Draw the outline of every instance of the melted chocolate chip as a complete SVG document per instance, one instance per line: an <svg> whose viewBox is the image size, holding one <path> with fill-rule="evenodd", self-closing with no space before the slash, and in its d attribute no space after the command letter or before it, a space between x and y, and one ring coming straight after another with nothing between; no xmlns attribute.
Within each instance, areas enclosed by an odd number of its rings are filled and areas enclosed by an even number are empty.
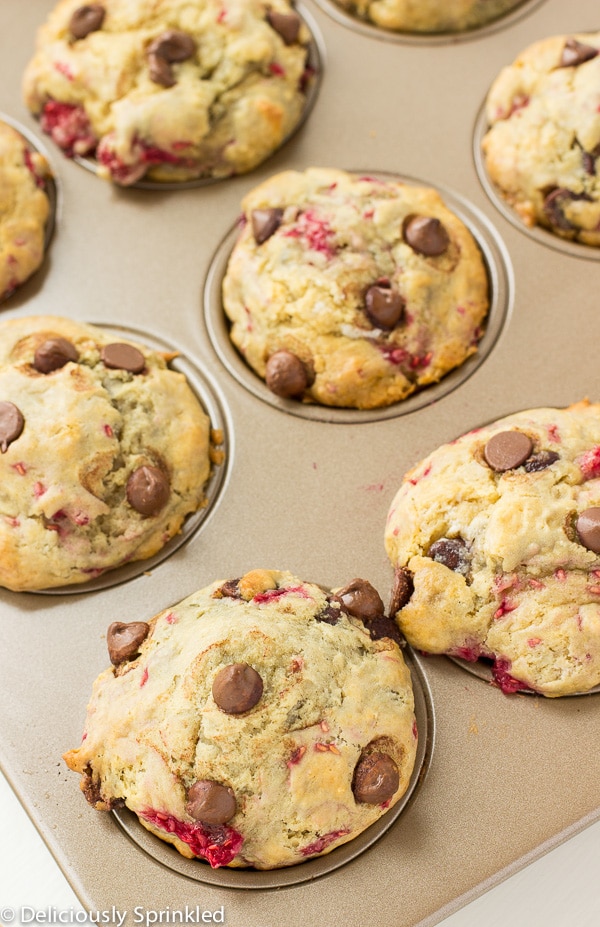
<svg viewBox="0 0 600 927"><path fill-rule="evenodd" d="M156 515L168 501L170 494L170 486L169 479L163 471L155 467L149 466L142 466L131 473L127 482L126 491L128 502L136 511L145 516Z"/></svg>
<svg viewBox="0 0 600 927"><path fill-rule="evenodd" d="M144 622L133 622L129 623L113 622L108 628L106 637L109 656L112 664L116 666L137 656L141 645L151 631L149 625Z"/></svg>
<svg viewBox="0 0 600 927"><path fill-rule="evenodd" d="M221 597L240 598L239 583L239 579L227 580L219 589Z"/></svg>
<svg viewBox="0 0 600 927"><path fill-rule="evenodd" d="M404 314L405 302L402 296L390 287L380 284L373 284L367 291L365 295L365 310L368 317L375 326L384 329L391 330L400 322Z"/></svg>
<svg viewBox="0 0 600 927"><path fill-rule="evenodd" d="M582 512L577 518L576 527L577 534L583 546L597 554L600 553L600 507L592 507Z"/></svg>
<svg viewBox="0 0 600 927"><path fill-rule="evenodd" d="M121 369L134 374L139 374L145 369L145 358L141 351L132 345L126 343L116 342L104 346L101 351L101 359L106 367L112 369Z"/></svg>
<svg viewBox="0 0 600 927"><path fill-rule="evenodd" d="M299 17L296 13L284 14L274 10L270 10L267 14L267 20L270 25L280 36L286 45L292 45L297 41L301 22Z"/></svg>
<svg viewBox="0 0 600 927"><path fill-rule="evenodd" d="M551 226L561 231L567 232L576 230L577 226L572 223L564 214L564 206L572 201L581 200L591 200L587 194L577 194L565 188L556 188L547 194L543 203L543 211Z"/></svg>
<svg viewBox="0 0 600 927"><path fill-rule="evenodd" d="M24 427L24 418L18 407L11 402L7 401L0 401L0 452L5 454L9 445L21 435Z"/></svg>
<svg viewBox="0 0 600 927"><path fill-rule="evenodd" d="M282 398L296 398L302 395L309 383L309 379L305 365L296 355L286 350L279 350L270 356L267 361L265 371L265 382L269 389L276 395Z"/></svg>
<svg viewBox="0 0 600 927"><path fill-rule="evenodd" d="M395 761L387 754L379 752L372 752L361 757L355 767L352 788L356 801L371 804L381 804L392 798L399 786L399 772Z"/></svg>
<svg viewBox="0 0 600 927"><path fill-rule="evenodd" d="M449 244L449 236L444 226L438 218L417 215L407 217L403 227L403 237L413 250L426 256L438 256L445 252Z"/></svg>
<svg viewBox="0 0 600 927"><path fill-rule="evenodd" d="M251 214L251 222L253 234L256 243L260 245L270 238L279 227L283 217L283 209L279 208L254 209Z"/></svg>
<svg viewBox="0 0 600 927"><path fill-rule="evenodd" d="M537 472L545 469L557 461L560 456L557 452L548 450L543 450L533 455L525 461L524 468L528 473Z"/></svg>
<svg viewBox="0 0 600 927"><path fill-rule="evenodd" d="M451 570L466 576L468 574L470 566L470 560L466 543L462 538L456 538L452 539L442 538L434 542L429 549L427 555L433 560L445 566Z"/></svg>
<svg viewBox="0 0 600 927"><path fill-rule="evenodd" d="M484 450L484 457L490 468L498 472L502 472L517 468L523 464L531 454L533 447L533 443L529 437L520 431L507 431L495 434L486 444Z"/></svg>
<svg viewBox="0 0 600 927"><path fill-rule="evenodd" d="M212 780L197 780L188 791L186 807L186 812L194 819L208 825L221 825L226 823L236 814L236 799L232 789Z"/></svg>
<svg viewBox="0 0 600 927"><path fill-rule="evenodd" d="M252 667L246 663L236 663L223 667L217 674L213 682L212 689L213 698L219 708L229 714L240 714L250 710L259 702L263 692L263 683L260 674Z"/></svg>
<svg viewBox="0 0 600 927"><path fill-rule="evenodd" d="M363 621L370 621L383 615L385 610L383 602L376 589L365 579L356 578L335 594L346 612L356 618Z"/></svg>
<svg viewBox="0 0 600 927"><path fill-rule="evenodd" d="M92 3L77 8L73 13L69 22L69 28L73 37L77 40L83 39L90 33L101 29L105 16L105 9L100 3Z"/></svg>
<svg viewBox="0 0 600 927"><path fill-rule="evenodd" d="M320 612L315 615L315 620L332 625L336 625L339 620L341 612L340 608L328 603Z"/></svg>
<svg viewBox="0 0 600 927"><path fill-rule="evenodd" d="M73 344L65 338L59 337L45 340L35 351L33 365L36 370L41 373L47 374L63 367L69 362L77 362L79 355Z"/></svg>
<svg viewBox="0 0 600 927"><path fill-rule="evenodd" d="M409 602L414 590L414 584L412 575L408 570L398 567L395 571L393 584L391 594L391 598L389 610L391 617L395 615Z"/></svg>
<svg viewBox="0 0 600 927"><path fill-rule="evenodd" d="M166 87L174 86L176 80L170 64L184 61L192 57L196 49L196 43L192 36L185 32L178 30L169 30L154 38L147 50L151 81Z"/></svg>
<svg viewBox="0 0 600 927"><path fill-rule="evenodd" d="M385 638L391 639L397 643L399 647L403 647L405 642L395 622L390 618L384 615L381 615L366 622L366 626L372 640L377 640Z"/></svg>
<svg viewBox="0 0 600 927"><path fill-rule="evenodd" d="M596 57L599 53L597 48L580 42L573 38L570 38L566 40L561 56L560 67L568 67L577 66Z"/></svg>

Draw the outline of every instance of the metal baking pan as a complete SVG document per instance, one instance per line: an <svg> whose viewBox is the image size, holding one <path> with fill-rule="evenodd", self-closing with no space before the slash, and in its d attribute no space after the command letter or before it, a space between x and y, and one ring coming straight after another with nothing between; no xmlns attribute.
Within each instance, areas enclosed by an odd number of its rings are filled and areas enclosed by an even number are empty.
<svg viewBox="0 0 600 927"><path fill-rule="evenodd" d="M590 350L596 328L597 254L525 230L492 197L475 156L482 102L496 73L530 43L547 35L593 30L598 26L596 0L527 2L503 23L464 38L401 39L356 27L314 0L304 0L321 36L322 81L305 124L271 159L249 175L189 189L119 190L63 156L44 138L21 102L20 79L33 50L35 32L55 0L4 0L0 7L0 37L4 66L0 110L38 137L50 154L61 204L43 268L1 306L4 317L49 313L135 330L137 336L174 345L214 394L227 429L227 471L206 520L161 562L117 584L54 595L0 593L0 765L86 909L142 911L222 910L227 927L292 927L333 922L355 927L409 927L434 923L600 816L600 695L551 700L524 694L508 696L447 658L415 656L415 673L424 680L435 745L411 799L384 833L340 865L292 885L277 881L249 890L228 873L228 885L204 883L148 852L114 816L89 809L60 754L78 744L93 679L106 665L105 629L112 620L143 620L215 579L233 577L255 567L285 569L326 586L339 586L356 576L367 577L387 600L393 575L382 544L386 514L405 471L439 444L483 423L521 409L600 398L594 355ZM402 175L446 190L485 231L486 260L503 292L497 326L468 373L383 416L300 415L251 388L226 347L215 308L205 304L245 193L274 172L325 166Z"/></svg>

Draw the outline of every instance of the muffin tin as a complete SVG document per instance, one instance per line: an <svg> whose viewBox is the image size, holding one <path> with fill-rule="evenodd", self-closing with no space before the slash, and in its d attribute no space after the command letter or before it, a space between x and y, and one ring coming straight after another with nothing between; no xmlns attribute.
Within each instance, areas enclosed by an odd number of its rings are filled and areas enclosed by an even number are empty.
<svg viewBox="0 0 600 927"><path fill-rule="evenodd" d="M382 544L386 513L405 471L435 447L478 425L521 409L599 398L594 358L596 255L542 240L511 220L492 198L474 156L482 101L497 72L531 42L546 35L594 30L597 26L594 0L580 0L576 10L559 0L526 3L505 20L461 38L407 39L347 27L311 0L305 6L323 40L319 96L302 128L269 160L251 174L191 189L122 190L105 183L46 144L62 199L52 244L38 280L26 282L3 306L5 316L53 313L137 331L141 340L173 343L208 387L226 431L226 472L204 524L164 560L116 586L49 596L0 592L0 689L5 707L0 720L0 764L85 908L161 911L189 906L225 911L227 927L271 927L338 922L360 927L374 920L383 927L407 927L436 921L600 816L599 696L553 700L518 694L509 697L447 658L414 655L416 679L423 677L427 708L427 756L410 800L388 828L337 865L291 884L289 874L270 873L268 885L247 886L230 871L209 885L177 867L168 846L152 854L124 820L88 808L60 754L78 743L93 679L107 664L104 634L110 621L144 620L207 583L258 567L287 570L327 586L341 586L355 576L369 578L387 601L393 575ZM248 386L227 350L215 298L222 260L245 193L277 170L322 166L402 175L453 193L490 244L484 253L503 306L477 361L456 376L382 417L354 413L299 415L286 403L268 401ZM0 109L41 139L38 126L21 103L20 82L38 28L55 0L4 1L0 19L6 78L0 90Z"/></svg>

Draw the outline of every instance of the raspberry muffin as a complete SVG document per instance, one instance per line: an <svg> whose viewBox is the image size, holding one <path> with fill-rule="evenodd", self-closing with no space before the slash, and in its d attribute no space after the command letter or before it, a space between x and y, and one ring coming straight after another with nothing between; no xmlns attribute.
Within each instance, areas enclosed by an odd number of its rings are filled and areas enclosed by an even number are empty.
<svg viewBox="0 0 600 927"><path fill-rule="evenodd" d="M204 487L210 472L210 423L184 376L168 367L167 357L143 346L124 341L97 328L56 317L42 316L5 321L0 324L0 583L11 590L36 590L83 582L130 561L152 557L180 530L186 516L204 504Z"/></svg>
<svg viewBox="0 0 600 927"><path fill-rule="evenodd" d="M110 0L82 5L76 0L60 0L38 34L36 51L24 74L25 103L66 155L96 156L99 175L126 186L144 178L166 182L225 177L251 170L269 156L286 138L302 118L311 73L307 60L310 32L286 0L154 0Z"/></svg>
<svg viewBox="0 0 600 927"><path fill-rule="evenodd" d="M337 4L350 13L361 19L386 29L410 33L454 33L466 31L483 26L494 21L522 4L524 0L417 0L338 0L334 0Z"/></svg>
<svg viewBox="0 0 600 927"><path fill-rule="evenodd" d="M207 861L213 867L225 866L270 869L289 866L320 856L353 839L392 807L407 790L416 755L417 734L411 678L395 638L398 633L375 589L365 580L355 580L335 594L280 571L254 570L237 579L215 582L147 622L111 623L106 636L111 664L95 681L81 746L64 755L68 767L82 775L81 788L89 802L101 811L125 804L151 833L172 844L182 855Z"/></svg>
<svg viewBox="0 0 600 927"><path fill-rule="evenodd" d="M600 182L597 169L600 156L600 112L598 93L600 82L600 32L551 37L537 42L521 53L514 63L503 69L492 86L486 102L486 115L489 128L482 142L484 161L488 175L500 194L528 227L540 225L560 237L594 246L600 246Z"/></svg>
<svg viewBox="0 0 600 927"><path fill-rule="evenodd" d="M45 188L50 175L49 165L43 156L32 148L19 132L0 119L0 300L8 296L37 270L43 261L47 223L50 216L50 204Z"/></svg>
<svg viewBox="0 0 600 927"><path fill-rule="evenodd" d="M423 651L492 662L494 678L505 692L529 689L548 697L582 693L600 685L600 405L584 401L565 409L540 408L511 415L437 449L408 473L391 506L384 538L387 551L396 571L391 609L406 640Z"/></svg>
<svg viewBox="0 0 600 927"><path fill-rule="evenodd" d="M367 409L396 404L420 388L437 381L475 352L488 308L488 280L483 258L470 231L445 205L436 190L332 169L312 168L304 172L286 171L267 180L244 197L241 231L230 258L223 283L223 307L231 323L230 338L250 366L277 396L334 406Z"/></svg>

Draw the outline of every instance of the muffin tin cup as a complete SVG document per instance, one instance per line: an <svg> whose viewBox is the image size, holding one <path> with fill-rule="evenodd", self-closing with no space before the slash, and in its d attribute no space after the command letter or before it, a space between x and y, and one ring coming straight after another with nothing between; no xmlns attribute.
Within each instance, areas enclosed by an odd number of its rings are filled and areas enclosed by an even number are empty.
<svg viewBox="0 0 600 927"><path fill-rule="evenodd" d="M500 17L479 27L463 31L436 33L415 33L389 30L355 16L331 0L316 0L319 6L335 21L365 36L385 41L418 46L455 44L492 35L499 30L508 29L519 20L533 11L547 0L522 0L516 7Z"/></svg>
<svg viewBox="0 0 600 927"><path fill-rule="evenodd" d="M317 24L310 12L302 3L295 3L294 8L311 34L311 39L307 47L307 67L312 73L308 81L301 118L266 160L266 164L304 127L316 102L323 77L325 54L324 42ZM225 177L199 177L184 181L157 181L143 179L127 186L128 189L155 191L184 190L218 184L230 180L231 176ZM72 159L82 167L95 175L98 171L98 164L94 157L77 155Z"/></svg>
<svg viewBox="0 0 600 927"><path fill-rule="evenodd" d="M333 872L357 857L375 844L391 828L401 827L401 814L416 799L431 762L435 736L435 717L431 691L427 679L409 647L404 647L403 654L411 673L415 703L415 714L418 732L418 743L415 763L408 788L399 801L376 822L356 837L325 855L281 869L262 871L251 869L222 867L213 870L206 862L198 859L190 860L183 857L172 847L148 831L128 809L119 809L112 812L119 826L139 848L163 866L198 882L226 888L249 890L277 889L309 882Z"/></svg>
<svg viewBox="0 0 600 927"><path fill-rule="evenodd" d="M333 407L312 403L282 399L271 392L264 382L248 365L232 343L229 336L229 322L224 312L221 293L228 262L239 233L238 224L234 225L219 246L211 262L203 293L204 317L208 334L214 349L227 371L254 396L283 412L313 421L332 423L363 423L386 420L414 412L440 399L462 385L488 358L510 316L514 297L514 278L510 258L501 238L482 212L456 192L442 188L422 179L389 174L379 171L354 169L348 172L359 176L366 175L407 184L434 188L441 196L445 204L467 227L477 243L485 265L488 279L490 304L483 334L478 344L477 351L435 384L420 389L402 401L386 407L366 410Z"/></svg>
<svg viewBox="0 0 600 927"><path fill-rule="evenodd" d="M279 887L240 888L197 880L203 861L186 860L149 833L127 834L114 814L90 809L79 789L79 778L60 760L64 751L78 744L93 681L107 665L105 633L111 621L144 621L212 581L240 576L252 568L284 569L333 589L362 575L386 598L394 577L383 543L386 515L405 473L432 450L481 422L492 421L517 409L567 405L585 397L600 401L594 352L596 263L540 244L496 208L482 186L473 158L473 131L483 98L498 71L534 39L595 25L597 0L579 0L576 16L565 0L542 0L487 32L410 42L347 28L314 3L309 6L327 53L318 99L302 130L259 169L223 182L160 193L115 187L65 158L54 157L63 207L43 285L23 288L28 298L2 304L6 316L54 314L113 327L117 320L139 341L174 345L205 376L225 423L227 458L219 496L195 535L169 557L126 582L89 592L73 587L63 596L0 592L0 691L5 709L0 718L0 766L86 909L109 910L161 912L224 909L226 927L270 927L341 923L348 927L411 927L431 925L600 817L598 698L509 697L446 658L414 655L431 694L435 746L405 807L371 845L326 873ZM211 263L220 244L230 234L244 195L272 174L286 170L366 164L373 171L418 178L441 191L457 191L460 210L472 207L484 230L484 257L506 291L485 359L453 388L439 395L431 388L383 415L285 404L273 399L229 343L220 303L220 271ZM35 132L37 123L23 111L20 83L37 31L55 0L3 0L0 17L6 79L0 88L0 110L21 114ZM250 870L214 871L215 877L241 881L270 877ZM218 294L209 319L201 303L204 284ZM316 860L309 860L282 877L301 877Z"/></svg>
<svg viewBox="0 0 600 927"><path fill-rule="evenodd" d="M28 282L44 272L47 259L47 253L50 247L60 212L60 197L61 193L59 181L49 153L45 146L35 134L17 120L3 112L0 112L0 120L10 126L20 134L31 150L42 155L48 163L49 173L44 179L43 189L48 199L49 211L44 230L44 258L37 269L13 291L0 296L0 304L4 303L18 293Z"/></svg>
<svg viewBox="0 0 600 927"><path fill-rule="evenodd" d="M233 451L233 427L223 398L215 381L180 349L168 341L130 327L94 322L97 327L124 339L139 343L154 350L178 354L169 364L170 368L185 375L188 384L210 420L211 432L217 431L223 440L216 448L223 456L223 462L218 464L212 463L211 470L205 489L205 504L187 516L180 531L156 554L149 558L134 561L107 571L87 582L33 591L38 594L60 596L96 592L124 583L152 570L190 540L207 521L226 487Z"/></svg>
<svg viewBox="0 0 600 927"><path fill-rule="evenodd" d="M490 178L486 168L485 159L482 148L482 141L489 127L486 114L486 106L484 101L476 119L473 136L473 153L474 161L480 182L490 201L502 216L516 228L535 242L546 247L563 253L572 257L594 261L600 261L600 247L584 244L564 238L538 224L530 226L526 225L515 210L510 206Z"/></svg>
<svg viewBox="0 0 600 927"><path fill-rule="evenodd" d="M451 656L447 656L450 660L465 671L491 685L496 685L492 671L491 663L483 659L472 661L468 661L462 658ZM568 696L561 696L562 698L567 697L572 698L600 693L600 684L585 692L577 693L573 693ZM534 696L538 696L538 693L528 688L518 688L519 694Z"/></svg>

